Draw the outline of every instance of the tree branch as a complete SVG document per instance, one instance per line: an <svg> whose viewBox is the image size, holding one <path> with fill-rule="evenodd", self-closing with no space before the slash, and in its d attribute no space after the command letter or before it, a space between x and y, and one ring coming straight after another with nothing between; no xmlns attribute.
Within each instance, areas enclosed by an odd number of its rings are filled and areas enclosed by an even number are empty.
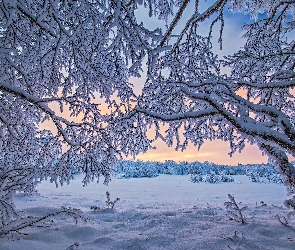
<svg viewBox="0 0 295 250"><path fill-rule="evenodd" d="M250 116L248 121L244 122L240 119L227 110L219 103L210 96L210 95L202 93L197 93L193 92L186 88L182 87L181 90L187 95L194 99L204 100L210 104L214 108L229 122L239 131L248 135L255 137L257 136L266 141L270 140L274 143L279 145L283 148L288 149L293 156L295 156L295 141L290 139L287 135L271 129L266 127L262 125L258 122L253 119L251 120L254 121L250 123Z"/></svg>
<svg viewBox="0 0 295 250"><path fill-rule="evenodd" d="M174 19L170 25L170 26L166 32L166 33L160 44L160 46L163 46L164 44L167 40L171 34L173 30L177 24L181 17L188 4L191 1L189 0L185 0L179 10Z"/></svg>
<svg viewBox="0 0 295 250"><path fill-rule="evenodd" d="M17 1L16 6L22 13L28 17L35 23L43 30L50 34L52 36L56 38L57 38L57 36L50 28L45 26L42 22L39 21L38 17L33 14L24 6L20 3L18 2Z"/></svg>

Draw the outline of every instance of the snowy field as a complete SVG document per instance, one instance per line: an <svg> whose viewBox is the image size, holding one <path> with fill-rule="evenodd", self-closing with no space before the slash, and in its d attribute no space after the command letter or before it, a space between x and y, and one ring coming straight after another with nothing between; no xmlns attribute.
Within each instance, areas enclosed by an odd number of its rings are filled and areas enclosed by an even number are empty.
<svg viewBox="0 0 295 250"><path fill-rule="evenodd" d="M29 215L40 216L56 211L62 206L76 208L82 210L85 217L89 218L87 223L80 222L76 225L69 217L59 217L55 219L50 227L25 229L26 234L19 239L0 238L0 250L20 250L97 249L226 249L295 249L295 231L291 228L285 227L277 220L276 215L285 216L287 211L282 204L287 197L285 186L278 184L262 184L250 182L248 176L234 176L236 182L215 184L189 182L189 175L161 175L155 178L123 179L113 178L109 186L93 183L86 187L82 187L80 175L69 185L57 188L53 184L45 182L38 186L39 195L27 196L17 195L16 200L17 208ZM244 212L246 219L246 224L241 224L228 218L224 203L229 200L227 196L229 193L234 195L239 206L249 206ZM108 209L106 203L106 191L109 191L111 200L120 198L113 209ZM96 205L101 210L94 211L89 208ZM295 219L291 220L295 228Z"/></svg>

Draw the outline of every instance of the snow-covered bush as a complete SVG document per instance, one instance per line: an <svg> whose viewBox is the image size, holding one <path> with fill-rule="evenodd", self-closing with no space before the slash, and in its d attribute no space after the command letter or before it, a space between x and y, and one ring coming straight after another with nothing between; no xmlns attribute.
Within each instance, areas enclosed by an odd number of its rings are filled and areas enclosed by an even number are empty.
<svg viewBox="0 0 295 250"><path fill-rule="evenodd" d="M233 177L228 175L222 174L223 175L219 175L219 181L222 182L234 182L235 181Z"/></svg>
<svg viewBox="0 0 295 250"><path fill-rule="evenodd" d="M250 164L245 166L246 170L246 174L252 182L260 183L261 182L277 183L279 184L284 183L285 179L284 178L279 172L277 168L273 165L269 164Z"/></svg>
<svg viewBox="0 0 295 250"><path fill-rule="evenodd" d="M193 173L190 177L190 181L194 183L203 182L213 183L228 182L233 182L235 181L233 177L225 174L223 173L219 174L215 174L215 173L211 171L211 173L206 175L194 174Z"/></svg>
<svg viewBox="0 0 295 250"><path fill-rule="evenodd" d="M202 175L198 174L194 174L190 176L190 181L194 183L198 183L203 181L203 179L204 179Z"/></svg>
<svg viewBox="0 0 295 250"><path fill-rule="evenodd" d="M251 176L249 175L254 175L260 177L266 177L278 172L277 168L273 165L269 164L249 164L245 166L246 170L246 175Z"/></svg>
<svg viewBox="0 0 295 250"><path fill-rule="evenodd" d="M136 161L122 161L118 166L116 169L115 174L117 178L142 178L146 177L150 178L155 177L159 175L159 171L157 167L157 163L150 162Z"/></svg>
<svg viewBox="0 0 295 250"><path fill-rule="evenodd" d="M260 179L259 175L258 175L255 173L250 173L249 178L252 182L256 183L260 183L261 182Z"/></svg>
<svg viewBox="0 0 295 250"><path fill-rule="evenodd" d="M211 173L204 176L204 182L213 183L218 183L219 181L219 176L214 174L215 173Z"/></svg>
<svg viewBox="0 0 295 250"><path fill-rule="evenodd" d="M267 179L269 183L273 183L282 184L285 182L284 177L283 175L282 177L282 175L278 173L276 175L274 172L274 174L267 176Z"/></svg>
<svg viewBox="0 0 295 250"><path fill-rule="evenodd" d="M213 173L211 173L203 177L203 181L205 182L212 183L229 182L234 182L234 178L230 176L224 175L225 174L221 175L217 175Z"/></svg>

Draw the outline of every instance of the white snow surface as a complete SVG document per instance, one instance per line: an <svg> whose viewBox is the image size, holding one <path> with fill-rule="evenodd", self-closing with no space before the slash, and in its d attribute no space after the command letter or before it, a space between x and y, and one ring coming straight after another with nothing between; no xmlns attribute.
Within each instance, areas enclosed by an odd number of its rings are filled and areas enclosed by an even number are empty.
<svg viewBox="0 0 295 250"><path fill-rule="evenodd" d="M50 227L31 228L21 231L28 234L18 239L5 236L0 237L0 250L19 250L98 249L205 249L295 249L295 230L284 226L277 220L276 215L285 216L288 211L282 204L287 197L286 189L283 185L275 184L262 184L250 182L247 176L234 176L236 182L215 184L189 182L189 176L169 175L161 175L155 178L125 179L118 179L114 178L108 186L101 184L92 183L86 187L82 187L81 176L77 176L75 180L69 185L56 188L53 183L45 182L38 186L39 195L25 196L19 194L15 197L17 208L28 215L37 216L42 216L58 210L62 206L81 209L85 216L89 218L87 223L80 222L76 225L69 217L59 217L55 219ZM249 206L244 213L247 224L242 224L231 220L227 217L224 202L229 201L227 194L233 195L240 206ZM110 192L111 201L120 198L113 209L108 209L106 203L106 191ZM96 211L91 211L90 206L98 206L102 209ZM290 219L291 225L295 228L295 219ZM267 205L262 206L261 200Z"/></svg>

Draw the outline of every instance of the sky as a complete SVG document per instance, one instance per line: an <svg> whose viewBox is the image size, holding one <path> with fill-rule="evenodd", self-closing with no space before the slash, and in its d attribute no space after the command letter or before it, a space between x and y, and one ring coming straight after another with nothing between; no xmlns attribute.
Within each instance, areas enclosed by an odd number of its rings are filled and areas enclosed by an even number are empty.
<svg viewBox="0 0 295 250"><path fill-rule="evenodd" d="M199 150L190 143L188 147L184 152L179 151L175 151L175 146L169 147L159 140L153 144L158 149L154 150L149 150L147 153L138 155L135 159L146 161L158 161L173 160L178 162L181 161L189 161L187 162L197 161L202 162L207 161L212 162L217 164L236 165L239 163L245 164L256 163L267 163L267 157L262 155L262 153L256 145L251 145L247 144L245 148L241 153L237 152L231 157L229 155L230 149L229 142L224 142L220 140L210 141L206 141ZM232 13L226 10L225 15L225 25L223 35L223 47L222 52L219 48L217 41L219 34L220 25L217 24L213 30L213 47L213 51L221 57L231 54L241 48L244 43L244 39L241 38L242 34L241 27L245 21L248 22L250 21L249 15L245 15L242 13ZM144 9L140 9L138 17L148 28L155 28L160 25L164 26L163 22L148 18L142 18L147 16ZM185 25L186 21L191 15L194 10L194 1L191 1L190 6L188 6L175 30L177 32ZM135 86L136 92L139 93L143 83L140 79L134 79L132 81ZM208 24L200 27L199 30L201 34L208 34ZM199 7L200 12L204 11L213 0L209 0L205 5ZM224 73L227 73L228 69L224 69Z"/></svg>

